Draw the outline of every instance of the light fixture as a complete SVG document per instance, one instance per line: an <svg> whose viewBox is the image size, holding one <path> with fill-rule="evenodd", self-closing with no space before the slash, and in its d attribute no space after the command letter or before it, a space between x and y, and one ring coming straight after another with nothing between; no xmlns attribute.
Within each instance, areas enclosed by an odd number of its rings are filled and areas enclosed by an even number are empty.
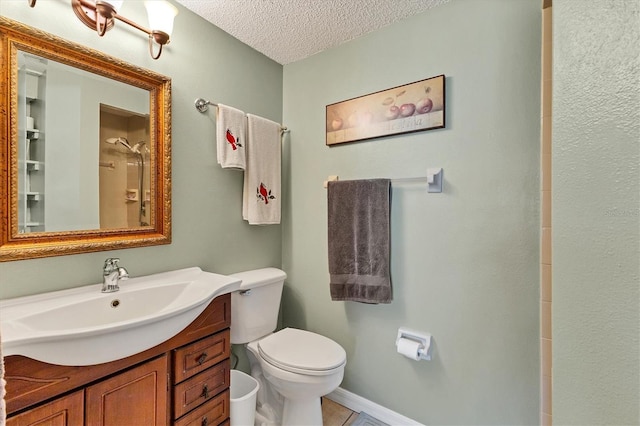
<svg viewBox="0 0 640 426"><path fill-rule="evenodd" d="M113 27L116 19L148 34L149 40L149 53L153 59L158 59L162 52L162 47L169 43L173 27L173 21L178 12L174 6L163 0L149 0L145 1L150 30L117 13L125 0L71 0L71 5L78 19L88 27L96 31L98 35L102 36ZM27 0L30 7L34 7L37 0ZM159 46L157 54L154 54L154 43Z"/></svg>

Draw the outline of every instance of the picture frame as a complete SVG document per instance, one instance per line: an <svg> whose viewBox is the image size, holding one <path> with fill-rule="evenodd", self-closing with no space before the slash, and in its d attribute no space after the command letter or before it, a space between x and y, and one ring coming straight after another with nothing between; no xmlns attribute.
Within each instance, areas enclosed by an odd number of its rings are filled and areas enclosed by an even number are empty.
<svg viewBox="0 0 640 426"><path fill-rule="evenodd" d="M445 74L437 76L332 104L326 106L326 145L330 146L343 143L359 141L393 135L437 129L445 127Z"/></svg>

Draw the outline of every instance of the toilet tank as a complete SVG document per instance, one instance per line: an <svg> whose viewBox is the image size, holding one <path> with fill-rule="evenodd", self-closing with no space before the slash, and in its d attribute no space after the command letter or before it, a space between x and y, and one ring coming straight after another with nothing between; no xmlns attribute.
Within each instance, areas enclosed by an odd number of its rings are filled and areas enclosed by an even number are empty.
<svg viewBox="0 0 640 426"><path fill-rule="evenodd" d="M276 329L283 286L286 275L285 271L275 268L265 268L247 271L230 275L242 280L239 290L231 293L231 344L242 344L251 342L272 333Z"/></svg>

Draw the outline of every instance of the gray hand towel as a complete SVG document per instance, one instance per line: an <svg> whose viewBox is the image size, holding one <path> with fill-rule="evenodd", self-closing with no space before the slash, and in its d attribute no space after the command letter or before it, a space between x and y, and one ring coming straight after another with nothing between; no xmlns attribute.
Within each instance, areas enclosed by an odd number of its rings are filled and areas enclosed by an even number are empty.
<svg viewBox="0 0 640 426"><path fill-rule="evenodd" d="M331 299L338 301L354 301L368 303L390 303L392 299L392 291L390 275L390 190L391 184L389 179L360 180L328 182L328 251Z"/></svg>

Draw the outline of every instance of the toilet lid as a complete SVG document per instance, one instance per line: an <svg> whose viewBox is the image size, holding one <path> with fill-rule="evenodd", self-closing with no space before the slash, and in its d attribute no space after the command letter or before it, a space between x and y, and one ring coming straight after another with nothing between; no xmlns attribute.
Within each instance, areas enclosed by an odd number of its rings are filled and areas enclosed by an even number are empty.
<svg viewBox="0 0 640 426"><path fill-rule="evenodd" d="M331 374L336 369L344 366L346 359L346 353L340 345L327 337L307 331L291 328L286 328L258 341L258 347L259 353L266 361L279 368L296 373L315 375Z"/></svg>

